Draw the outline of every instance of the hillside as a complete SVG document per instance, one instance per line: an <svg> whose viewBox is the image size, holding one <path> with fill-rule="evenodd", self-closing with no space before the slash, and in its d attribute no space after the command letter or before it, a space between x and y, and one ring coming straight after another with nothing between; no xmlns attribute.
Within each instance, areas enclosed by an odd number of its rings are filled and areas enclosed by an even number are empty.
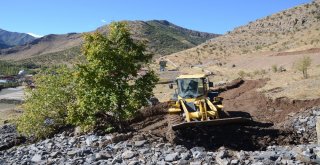
<svg viewBox="0 0 320 165"><path fill-rule="evenodd" d="M150 21L127 21L134 37L137 39L148 40L148 46L150 51L156 54L162 55L166 55L196 46L204 42L209 39L219 36L220 35L201 32L195 31L183 28L173 24L165 20L154 20ZM106 34L108 30L108 26L103 26L97 30Z"/></svg>
<svg viewBox="0 0 320 165"><path fill-rule="evenodd" d="M27 43L30 42L35 39L34 37L28 34L23 33L11 32L4 30L0 29L0 49L5 48L11 47L14 46L22 45Z"/></svg>
<svg viewBox="0 0 320 165"><path fill-rule="evenodd" d="M212 39L208 42L202 44L196 47L180 52L171 55L170 58L177 63L186 66L197 64L214 62L214 60L223 59L230 56L236 55L255 54L264 52L271 53L289 51L294 51L303 50L320 47L320 1L314 1L311 3L302 5L277 13L255 21L243 26L238 27L225 35ZM183 57L185 61L180 61L181 57Z"/></svg>
<svg viewBox="0 0 320 165"><path fill-rule="evenodd" d="M183 28L166 21L151 20L153 21L127 21L134 39L147 41L147 50L158 56L174 53L180 51L199 45L209 39L219 36L220 35L195 31ZM39 38L28 44L8 49L4 49L0 50L0 58L18 61L33 61L37 63L59 63L64 61L73 59L79 52L79 49L82 41L81 34L73 33L62 35L49 35ZM108 24L97 29L100 33L108 34Z"/></svg>
<svg viewBox="0 0 320 165"><path fill-rule="evenodd" d="M196 47L169 55L167 59L179 66L179 72L174 75L185 74L190 74L202 72L214 74L210 80L218 84L228 82L240 77L246 79L269 79L264 86L259 89L267 98L274 99L307 100L318 99L320 96L319 90L320 84L320 20L320 1L318 0L310 3L301 5L266 17L252 22L246 25L238 27L224 35L210 40ZM296 67L297 62L301 61L305 57L311 58L311 65L308 69L309 79L304 79L301 72ZM155 90L160 101L165 101L168 97L167 86L160 86ZM173 75L173 72L166 75L162 73L162 78L165 82L172 78L167 75ZM158 69L158 63L154 63L153 68ZM169 65L167 69L176 68Z"/></svg>

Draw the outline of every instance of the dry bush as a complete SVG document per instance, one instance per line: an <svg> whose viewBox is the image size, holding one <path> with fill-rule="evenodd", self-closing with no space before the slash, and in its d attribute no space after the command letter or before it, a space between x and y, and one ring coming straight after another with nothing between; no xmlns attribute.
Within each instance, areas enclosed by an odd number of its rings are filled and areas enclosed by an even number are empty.
<svg viewBox="0 0 320 165"><path fill-rule="evenodd" d="M311 65L312 61L312 60L309 56L305 56L295 62L294 64L294 68L297 70L302 72L304 78L306 79L308 78L308 74L307 72Z"/></svg>

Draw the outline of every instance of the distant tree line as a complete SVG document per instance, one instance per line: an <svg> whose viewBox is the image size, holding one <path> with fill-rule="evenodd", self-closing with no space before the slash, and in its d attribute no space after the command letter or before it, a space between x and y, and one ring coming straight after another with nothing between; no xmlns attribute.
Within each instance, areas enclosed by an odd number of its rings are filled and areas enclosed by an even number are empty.
<svg viewBox="0 0 320 165"><path fill-rule="evenodd" d="M36 68L37 68L41 67L37 65L29 62L30 63L18 63L6 61L1 61L0 59L0 76L6 76L17 75L19 71L24 69L29 71Z"/></svg>

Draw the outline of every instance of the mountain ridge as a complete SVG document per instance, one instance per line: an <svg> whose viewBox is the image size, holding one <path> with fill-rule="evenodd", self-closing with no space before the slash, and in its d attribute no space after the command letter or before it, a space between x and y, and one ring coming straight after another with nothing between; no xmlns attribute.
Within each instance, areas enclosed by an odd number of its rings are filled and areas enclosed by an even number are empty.
<svg viewBox="0 0 320 165"><path fill-rule="evenodd" d="M165 20L153 20L149 21L126 21L134 39L139 40L147 40L147 50L157 56L160 56L169 54L193 47L215 37L220 36L219 34L208 33L191 30L176 25ZM79 48L82 42L81 33L69 33L60 35L52 34L36 39L24 45L18 46L12 48L0 50L0 58L12 60L28 60L36 58L47 59L59 61L61 60L51 56L61 57L66 56L71 57L76 55L71 51ZM108 25L104 25L94 30L104 34L108 33ZM39 57L44 56L46 57Z"/></svg>
<svg viewBox="0 0 320 165"><path fill-rule="evenodd" d="M20 45L23 45L34 40L36 38L28 34L24 33L12 32L5 30L4 30L0 28L0 49L3 48L7 48Z"/></svg>

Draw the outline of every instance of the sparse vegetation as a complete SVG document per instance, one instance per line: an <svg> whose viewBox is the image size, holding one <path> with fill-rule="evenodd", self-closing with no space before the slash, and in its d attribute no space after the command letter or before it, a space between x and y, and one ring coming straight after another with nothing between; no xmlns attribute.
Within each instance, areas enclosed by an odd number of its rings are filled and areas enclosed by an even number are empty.
<svg viewBox="0 0 320 165"><path fill-rule="evenodd" d="M238 72L238 75L242 78L244 78L246 76L246 72L245 72L241 70L241 71Z"/></svg>
<svg viewBox="0 0 320 165"><path fill-rule="evenodd" d="M303 57L294 63L294 65L295 69L296 69L301 72L302 72L304 78L307 79L308 77L308 70L311 65L312 60L309 56L305 56Z"/></svg>
<svg viewBox="0 0 320 165"><path fill-rule="evenodd" d="M278 72L278 67L275 63L274 66L273 64L271 68L274 73Z"/></svg>

